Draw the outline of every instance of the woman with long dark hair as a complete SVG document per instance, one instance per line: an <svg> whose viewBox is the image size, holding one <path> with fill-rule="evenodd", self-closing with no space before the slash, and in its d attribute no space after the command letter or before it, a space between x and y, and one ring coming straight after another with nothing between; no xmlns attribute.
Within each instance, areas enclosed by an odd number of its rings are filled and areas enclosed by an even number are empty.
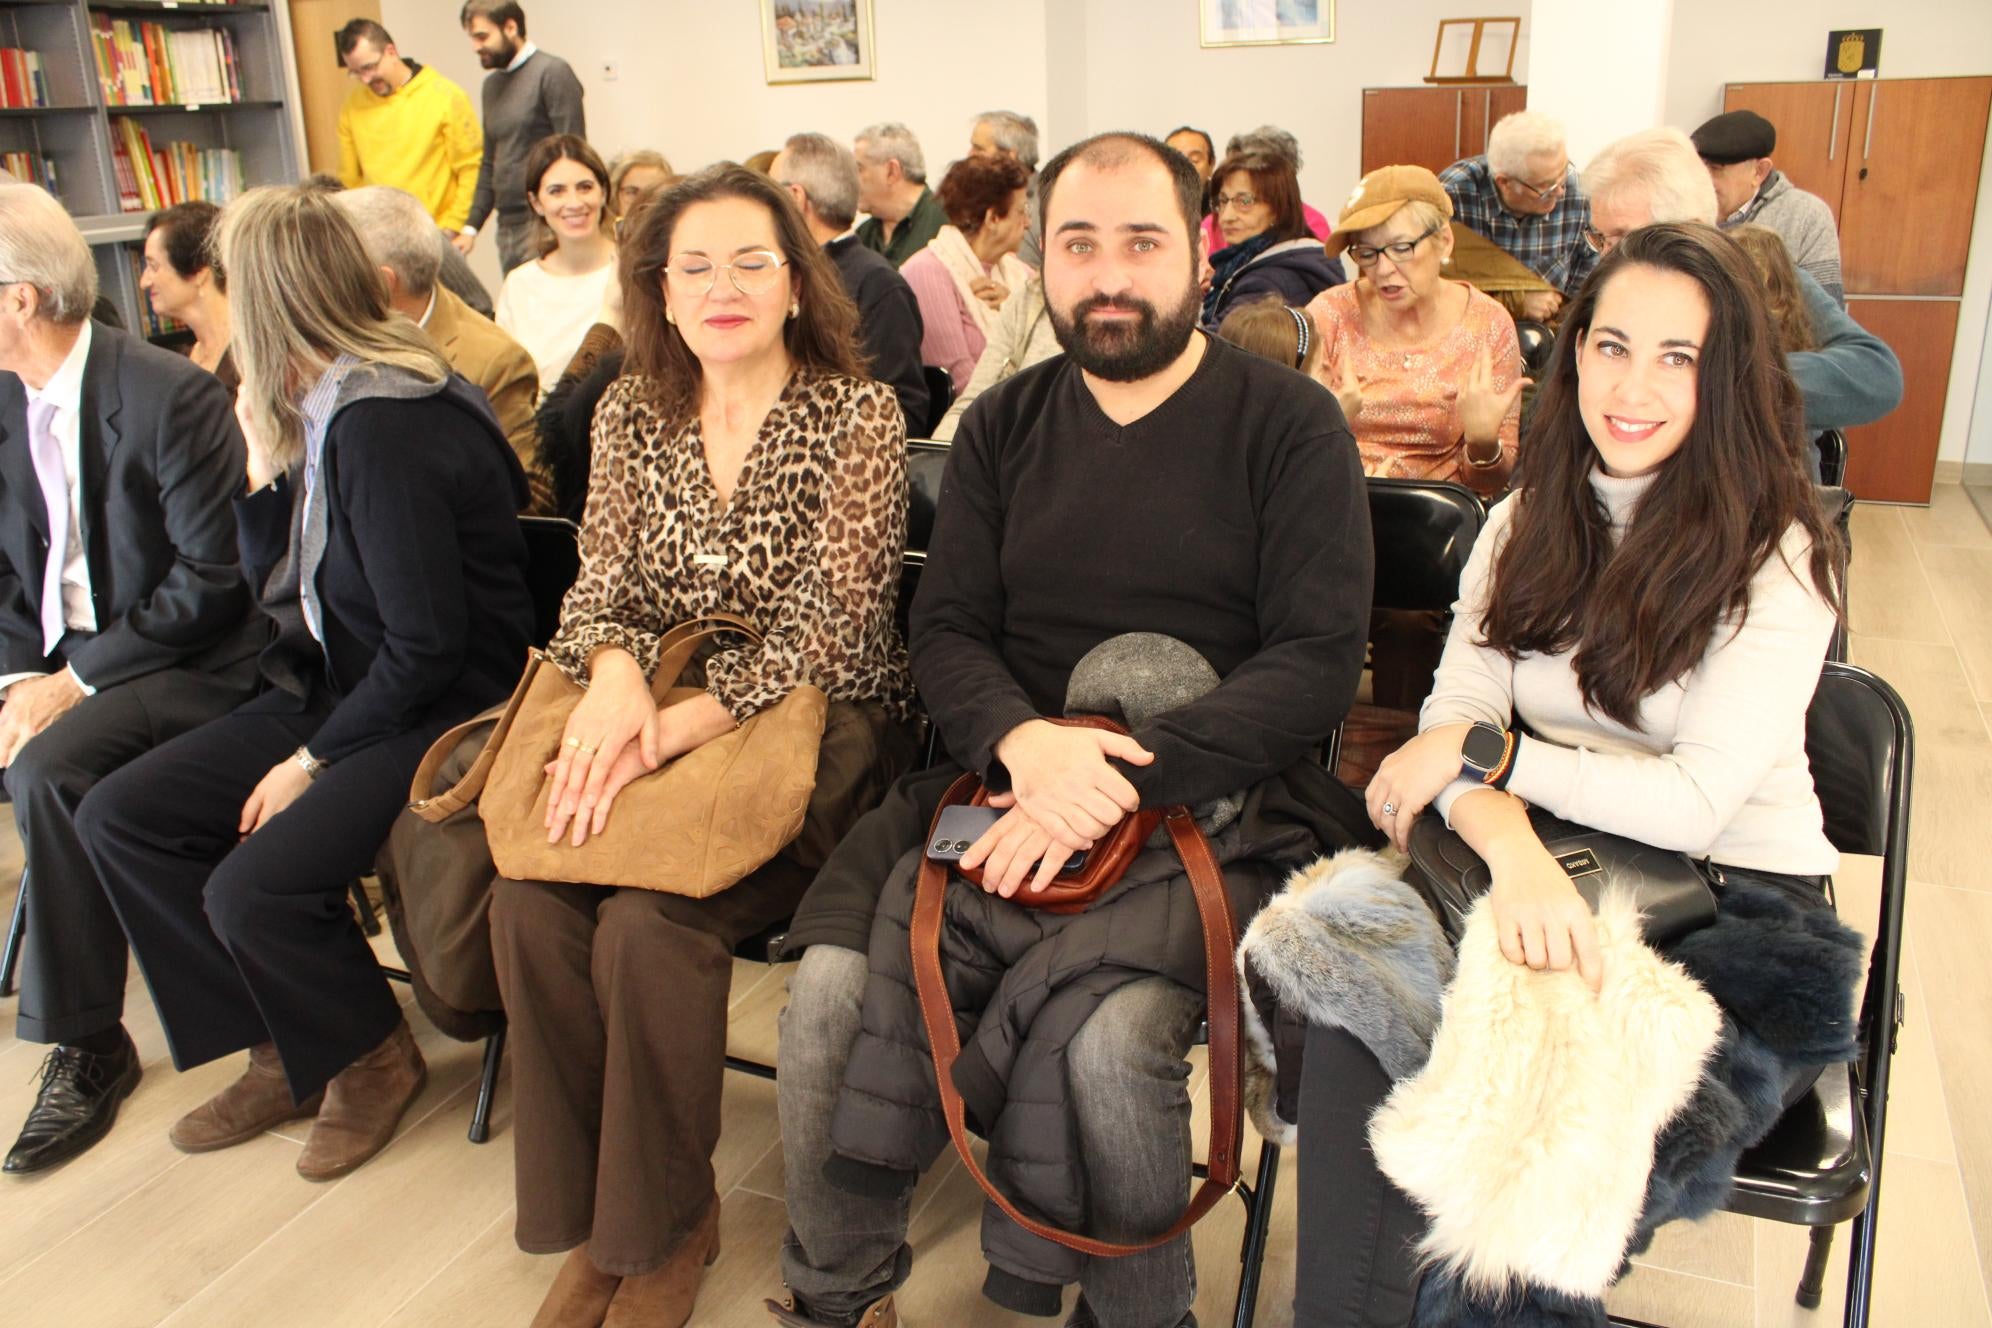
<svg viewBox="0 0 1992 1328"><path fill-rule="evenodd" d="M1495 507L1464 572L1451 633L1418 736L1384 761L1366 794L1372 821L1402 847L1418 814L1433 805L1492 869L1491 912L1503 956L1535 970L1578 970L1595 990L1604 979L1592 915L1573 882L1531 829L1526 807L1713 863L1728 884L1771 883L1791 898L1822 909L1839 856L1825 835L1804 744L1806 712L1843 606L1839 546L1802 464L1802 403L1770 331L1757 281L1741 249L1711 226L1678 223L1634 230L1600 265L1571 306L1520 463L1518 491ZM1409 1306L1419 1217L1376 1170L1362 1131L1389 1084L1360 1043L1337 1029L1309 1029L1300 1126L1303 1134L1297 1324L1404 1323L1403 1317L1349 1317L1351 1306ZM1486 746L1505 755L1470 766L1462 754ZM1500 741L1465 745L1475 728L1494 729ZM1374 1221L1348 1221L1369 1200Z"/></svg>
<svg viewBox="0 0 1992 1328"><path fill-rule="evenodd" d="M558 382L591 326L614 319L613 296L617 273L617 253L608 168L587 141L573 134L554 134L537 142L526 157L527 201L534 214L538 257L509 271L496 304L494 321L529 351L538 369L542 395Z"/></svg>
<svg viewBox="0 0 1992 1328"><path fill-rule="evenodd" d="M910 681L894 615L905 522L904 420L895 395L863 373L855 307L783 186L730 163L678 182L638 213L624 241L625 363L597 408L580 571L547 658L587 692L573 711L548 780L546 836L578 845L607 826L622 788L812 684L830 697L814 794L800 834L778 857L735 885L704 899L651 890L499 879L490 911L494 960L511 1028L515 1092L519 1247L533 1253L571 1251L534 1322L542 1328L614 1322L673 1328L688 1321L704 1269L717 1254L718 1205L712 1159L718 1138L732 947L790 915L829 849L910 760ZM719 611L747 619L765 639L708 656L697 696L659 708L651 689L662 637L672 626Z"/></svg>

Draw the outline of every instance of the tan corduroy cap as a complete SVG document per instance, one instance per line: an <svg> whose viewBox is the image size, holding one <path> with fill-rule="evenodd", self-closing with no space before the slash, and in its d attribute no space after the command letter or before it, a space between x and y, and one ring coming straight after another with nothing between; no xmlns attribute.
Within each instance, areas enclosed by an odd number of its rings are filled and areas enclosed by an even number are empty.
<svg viewBox="0 0 1992 1328"><path fill-rule="evenodd" d="M1362 178L1344 205L1325 244L1329 255L1341 254L1355 233L1386 222L1405 203L1417 201L1432 204L1449 220L1454 214L1452 202L1436 175L1426 168L1409 165L1395 165L1380 168Z"/></svg>

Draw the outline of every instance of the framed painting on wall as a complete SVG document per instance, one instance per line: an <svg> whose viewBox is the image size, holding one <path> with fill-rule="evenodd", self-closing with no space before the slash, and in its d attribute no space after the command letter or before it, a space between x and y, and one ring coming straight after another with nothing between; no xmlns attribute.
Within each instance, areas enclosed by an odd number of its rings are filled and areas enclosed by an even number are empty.
<svg viewBox="0 0 1992 1328"><path fill-rule="evenodd" d="M1204 47L1329 43L1335 39L1335 0L1199 0L1200 44Z"/></svg>
<svg viewBox="0 0 1992 1328"><path fill-rule="evenodd" d="M871 0L757 0L761 14L765 77L769 84L875 79L876 75L875 39Z"/></svg>

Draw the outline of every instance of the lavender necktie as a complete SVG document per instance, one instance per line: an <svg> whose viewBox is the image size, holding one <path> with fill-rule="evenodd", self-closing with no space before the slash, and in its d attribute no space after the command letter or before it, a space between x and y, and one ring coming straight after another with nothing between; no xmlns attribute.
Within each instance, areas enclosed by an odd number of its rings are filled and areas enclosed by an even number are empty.
<svg viewBox="0 0 1992 1328"><path fill-rule="evenodd" d="M46 655L52 655L66 629L62 579L68 552L70 513L68 485L61 447L53 428L56 407L49 400L31 400L28 413L30 452L47 511L49 537L40 609Z"/></svg>

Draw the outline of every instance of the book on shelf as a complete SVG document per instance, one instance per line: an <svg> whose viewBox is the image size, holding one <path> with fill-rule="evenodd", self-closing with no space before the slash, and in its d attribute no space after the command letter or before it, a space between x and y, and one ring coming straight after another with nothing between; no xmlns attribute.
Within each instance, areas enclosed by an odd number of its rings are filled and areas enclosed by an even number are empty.
<svg viewBox="0 0 1992 1328"><path fill-rule="evenodd" d="M144 337L153 338L184 333L188 330L183 322L160 315L153 307L150 299L139 284L143 275L143 255L140 247L126 247L132 272L134 288L139 289L138 308L139 330Z"/></svg>
<svg viewBox="0 0 1992 1328"><path fill-rule="evenodd" d="M241 153L235 149L205 148L186 142L154 142L144 126L129 117L111 117L113 161L121 212L156 211L184 201L203 200L225 204L245 190Z"/></svg>
<svg viewBox="0 0 1992 1328"><path fill-rule="evenodd" d="M0 48L0 108L12 109L45 107L49 105L46 77L41 56L38 52L12 47Z"/></svg>
<svg viewBox="0 0 1992 1328"><path fill-rule="evenodd" d="M161 23L120 19L98 12L91 16L92 44L104 101L111 106L168 106L237 102L243 100L233 35L224 27L170 28Z"/></svg>
<svg viewBox="0 0 1992 1328"><path fill-rule="evenodd" d="M24 151L10 151L0 154L0 164L19 181L37 184L60 199L57 170L53 160L43 155Z"/></svg>

